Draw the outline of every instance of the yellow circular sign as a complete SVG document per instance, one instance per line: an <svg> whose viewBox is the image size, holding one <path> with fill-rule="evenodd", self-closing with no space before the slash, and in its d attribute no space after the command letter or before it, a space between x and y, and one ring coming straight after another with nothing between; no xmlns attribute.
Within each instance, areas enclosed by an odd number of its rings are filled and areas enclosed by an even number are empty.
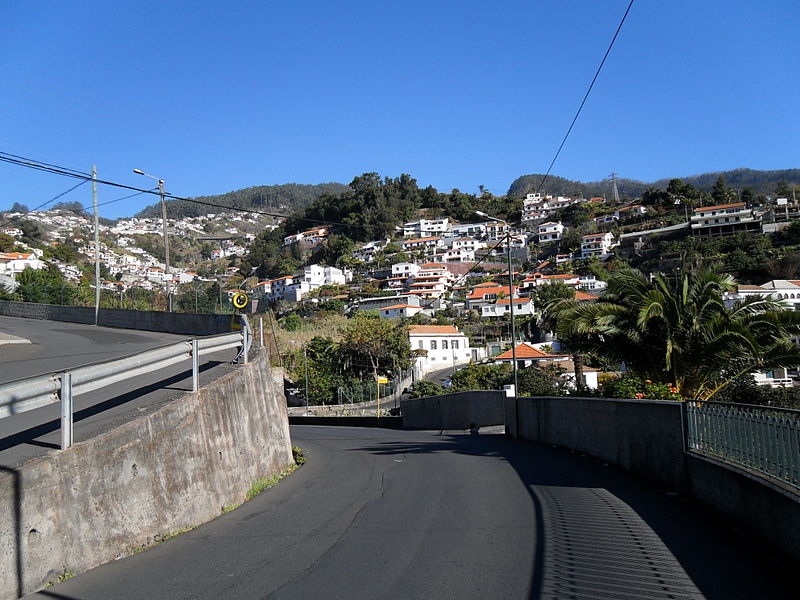
<svg viewBox="0 0 800 600"><path fill-rule="evenodd" d="M232 302L234 307L238 309L242 309L246 307L249 301L247 294L239 292L233 295Z"/></svg>

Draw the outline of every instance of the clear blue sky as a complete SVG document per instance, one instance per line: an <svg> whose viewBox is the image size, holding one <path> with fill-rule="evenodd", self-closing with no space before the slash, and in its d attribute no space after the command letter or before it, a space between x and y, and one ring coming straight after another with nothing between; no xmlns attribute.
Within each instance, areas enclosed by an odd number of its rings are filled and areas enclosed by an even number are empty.
<svg viewBox="0 0 800 600"><path fill-rule="evenodd" d="M409 172L420 184L475 193L480 184L501 195L518 175L546 170L627 5L627 0L429 1L210 2L206 1L44 1L0 2L1 150L78 169L97 164L100 177L133 185L149 183L130 171L137 167L165 179L168 191L181 196L216 194L257 184L348 182L356 175L373 170L390 177ZM800 167L800 3L796 0L637 0L553 173L573 179L598 180L612 172L645 181L741 167L768 169ZM19 201L32 207L73 185L72 180L0 163L0 209ZM107 217L127 216L153 201L141 196L100 210ZM91 203L88 185L62 199ZM109 201L125 193L101 186L100 201Z"/></svg>

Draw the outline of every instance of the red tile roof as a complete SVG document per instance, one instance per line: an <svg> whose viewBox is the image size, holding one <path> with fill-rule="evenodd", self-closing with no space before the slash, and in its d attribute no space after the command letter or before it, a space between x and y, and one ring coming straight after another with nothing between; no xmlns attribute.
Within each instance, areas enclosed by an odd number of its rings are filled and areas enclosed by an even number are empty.
<svg viewBox="0 0 800 600"><path fill-rule="evenodd" d="M563 357L568 355L555 355L544 352L526 343L521 343L516 346L516 360L545 359L554 359ZM494 360L513 360L513 355L512 350L509 350L495 357Z"/></svg>
<svg viewBox="0 0 800 600"><path fill-rule="evenodd" d="M420 335L431 334L460 334L462 333L453 326L422 325L410 326L410 334Z"/></svg>

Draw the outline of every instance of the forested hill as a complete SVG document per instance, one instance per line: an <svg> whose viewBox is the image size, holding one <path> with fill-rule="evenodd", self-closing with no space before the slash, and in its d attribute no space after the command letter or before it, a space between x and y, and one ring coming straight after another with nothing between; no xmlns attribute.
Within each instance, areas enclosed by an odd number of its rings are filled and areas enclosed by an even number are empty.
<svg viewBox="0 0 800 600"><path fill-rule="evenodd" d="M283 214L292 214L307 207L324 194L338 195L350 189L347 185L333 182L313 185L289 183L291 184L264 186L255 186L218 195L197 197L196 200L229 207L231 211L242 209L252 209ZM228 212L224 209L181 200L168 200L168 210L170 218L194 217L206 214ZM135 215L137 217L160 217L160 204L152 204Z"/></svg>
<svg viewBox="0 0 800 600"><path fill-rule="evenodd" d="M680 178L684 182L690 184L703 191L710 191L719 176L723 176L727 185L734 188L750 188L754 195L769 194L773 193L781 181L791 184L800 184L800 169L768 170L757 170L741 168L729 171L712 172ZM540 191L545 194L579 197L611 196L612 186L610 179L591 182L574 181L551 175L546 180ZM670 177L650 183L618 177L617 184L620 194L632 198L640 197L644 191L651 187L665 189L669 183ZM542 180L543 174L531 174L519 177L512 183L508 191L509 195L519 198L530 192L536 191Z"/></svg>

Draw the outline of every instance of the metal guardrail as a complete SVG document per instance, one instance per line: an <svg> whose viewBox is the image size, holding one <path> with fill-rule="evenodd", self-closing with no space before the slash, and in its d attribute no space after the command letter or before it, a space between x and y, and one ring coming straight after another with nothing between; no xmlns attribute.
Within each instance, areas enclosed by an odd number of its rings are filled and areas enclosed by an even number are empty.
<svg viewBox="0 0 800 600"><path fill-rule="evenodd" d="M686 403L686 437L688 450L721 459L779 480L800 490L800 410L784 409L760 406L723 403L690 401Z"/></svg>
<svg viewBox="0 0 800 600"><path fill-rule="evenodd" d="M236 360L241 357L246 364L252 336L247 319L242 317L243 324L241 332L185 340L122 358L10 382L0 385L0 419L57 402L61 403L62 450L73 444L72 425L73 397L82 394L109 386L124 380L168 367L191 358L193 377L192 391L197 391L199 387L199 357L230 348L241 348Z"/></svg>

